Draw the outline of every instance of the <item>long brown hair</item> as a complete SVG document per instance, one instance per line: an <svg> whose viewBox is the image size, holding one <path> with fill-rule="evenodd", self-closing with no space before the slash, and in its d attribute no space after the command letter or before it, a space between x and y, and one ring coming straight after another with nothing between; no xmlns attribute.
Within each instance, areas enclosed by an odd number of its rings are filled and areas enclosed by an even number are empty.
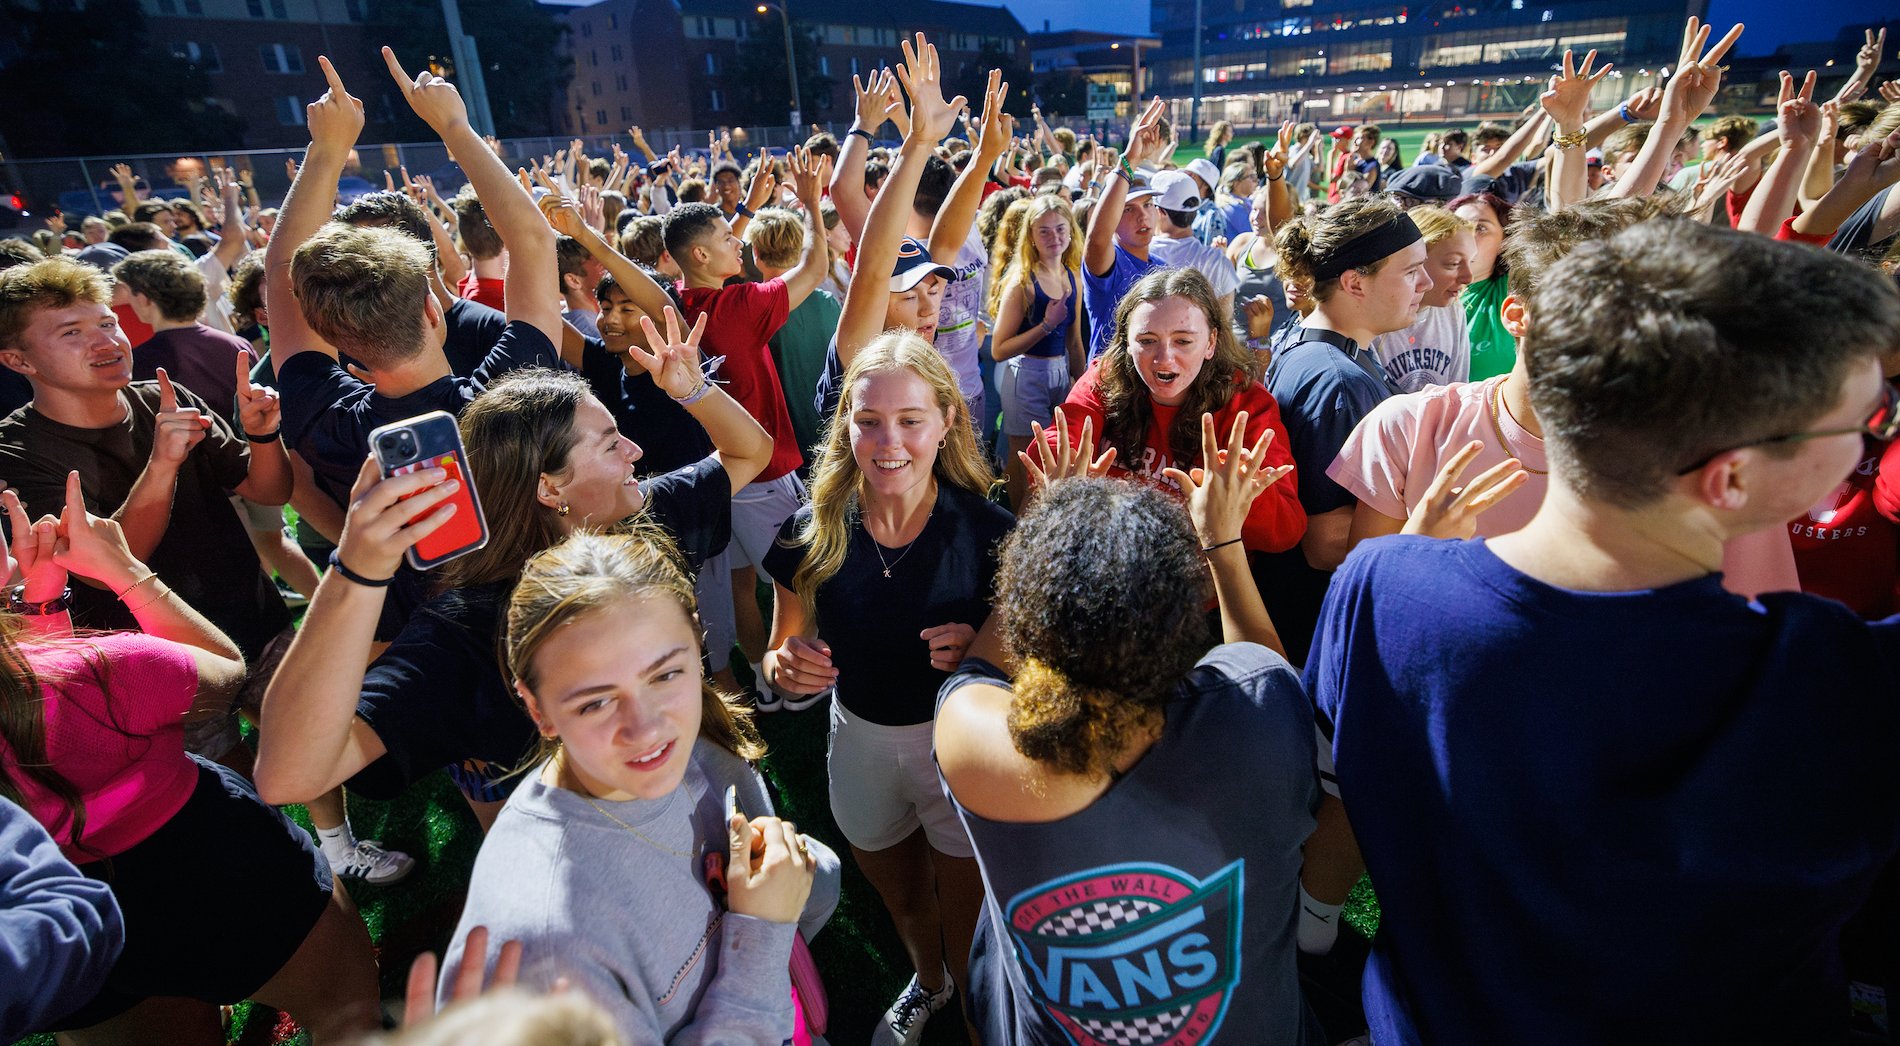
<svg viewBox="0 0 1900 1046"><path fill-rule="evenodd" d="M1201 454L1201 415L1220 412L1245 385L1258 378L1259 361L1237 341L1210 283L1198 270L1184 268L1162 268L1143 276L1122 298L1115 312L1115 334L1100 360L1099 388L1105 411L1103 440L1118 449L1125 464L1133 464L1155 414L1151 394L1142 380L1132 353L1130 324L1133 311L1141 305L1173 297L1183 297L1204 312L1214 343L1214 355L1205 361L1178 410L1167 436L1169 454L1178 467L1186 468Z"/></svg>
<svg viewBox="0 0 1900 1046"><path fill-rule="evenodd" d="M42 680L19 640L25 631L22 616L0 611L0 745L10 752L21 777L58 798L68 814L69 832L64 845L103 857L82 841L88 816L79 789L53 767L47 749L44 707L49 698L47 687L56 687L59 680ZM84 659L105 702L106 718L101 724L130 739L137 736L118 723L110 692L106 658L94 647ZM0 797L26 808L29 801L21 784L0 763Z"/></svg>
<svg viewBox="0 0 1900 1046"><path fill-rule="evenodd" d="M639 519L622 524L619 533L578 532L527 560L506 612L503 657L512 681L531 692L535 690L534 659L543 644L562 626L630 598L655 598L673 602L697 626L698 618L694 584L678 546L659 524ZM766 749L751 719L751 712L733 696L723 695L702 676L702 714L699 734L747 760L761 759ZM544 738L529 765L537 764L558 750L559 741Z"/></svg>
<svg viewBox="0 0 1900 1046"><path fill-rule="evenodd" d="M591 394L586 381L577 375L539 367L514 371L488 387L460 415L459 422L469 466L491 535L485 547L445 566L440 584L446 589L516 580L527 558L556 544L565 535L555 511L538 501L537 488L542 474L560 475L568 471L570 455L576 443L575 420L581 404Z"/></svg>
<svg viewBox="0 0 1900 1046"><path fill-rule="evenodd" d="M978 446L967 404L942 355L915 333L901 329L878 336L857 355L843 377L840 402L826 430L810 485L812 515L795 540L810 549L794 576L794 587L809 616L816 616L816 591L843 566L861 501L864 481L851 447L850 430L858 382L877 374L908 371L922 379L932 392L939 408L952 420L931 470L939 483L953 485L985 498L997 477Z"/></svg>

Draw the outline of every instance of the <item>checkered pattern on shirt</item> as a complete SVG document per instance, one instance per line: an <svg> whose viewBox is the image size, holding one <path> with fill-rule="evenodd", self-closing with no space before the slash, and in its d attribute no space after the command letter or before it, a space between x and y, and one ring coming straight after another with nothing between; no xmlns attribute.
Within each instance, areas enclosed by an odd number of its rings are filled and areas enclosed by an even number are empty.
<svg viewBox="0 0 1900 1046"><path fill-rule="evenodd" d="M1081 1020L1077 1022L1096 1042L1109 1046L1145 1046L1168 1041L1177 1033L1193 1009L1193 1004L1178 1009L1127 1020L1103 1021Z"/></svg>
<svg viewBox="0 0 1900 1046"><path fill-rule="evenodd" d="M1112 931L1162 908L1159 904L1143 898L1119 898L1110 900L1093 902L1072 908L1052 917L1039 929L1039 933L1058 937L1081 936Z"/></svg>

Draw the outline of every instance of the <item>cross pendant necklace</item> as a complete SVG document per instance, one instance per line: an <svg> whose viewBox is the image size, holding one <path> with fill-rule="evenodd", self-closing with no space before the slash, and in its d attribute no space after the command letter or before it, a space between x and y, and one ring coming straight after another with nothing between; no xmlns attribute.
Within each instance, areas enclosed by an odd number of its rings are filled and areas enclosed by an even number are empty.
<svg viewBox="0 0 1900 1046"><path fill-rule="evenodd" d="M883 547L871 533L865 524L864 531L872 543L874 551L880 562L883 578L892 578L892 570L908 553L928 527L930 520L934 515L934 502L930 512L926 519L924 526L919 532L903 549L896 558L886 562L883 555Z"/></svg>

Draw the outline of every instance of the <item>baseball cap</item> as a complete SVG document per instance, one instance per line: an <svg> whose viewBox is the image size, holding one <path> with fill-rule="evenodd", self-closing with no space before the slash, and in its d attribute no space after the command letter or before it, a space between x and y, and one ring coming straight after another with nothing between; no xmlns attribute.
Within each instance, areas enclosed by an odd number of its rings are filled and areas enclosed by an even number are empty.
<svg viewBox="0 0 1900 1046"><path fill-rule="evenodd" d="M1349 126L1341 126L1329 133L1331 137L1337 139L1346 139L1351 137L1353 133L1353 129Z"/></svg>
<svg viewBox="0 0 1900 1046"><path fill-rule="evenodd" d="M1201 178L1204 183L1208 186L1210 191L1220 184L1220 173L1209 159L1202 157L1189 161L1183 169Z"/></svg>
<svg viewBox="0 0 1900 1046"><path fill-rule="evenodd" d="M1586 152L1586 162L1587 166L1601 166L1605 160L1601 149L1591 149Z"/></svg>
<svg viewBox="0 0 1900 1046"><path fill-rule="evenodd" d="M120 245L108 242L90 245L74 254L75 260L109 272L114 265L130 256L130 252Z"/></svg>
<svg viewBox="0 0 1900 1046"><path fill-rule="evenodd" d="M1156 205L1162 209L1174 211L1194 211L1200 204L1199 186L1186 171L1174 170L1157 173L1152 183L1152 190L1157 194Z"/></svg>
<svg viewBox="0 0 1900 1046"><path fill-rule="evenodd" d="M954 278L954 271L948 267L934 262L925 244L914 238L906 237L901 243L891 279L890 290L895 293L901 293L912 289L933 273L947 280Z"/></svg>
<svg viewBox="0 0 1900 1046"><path fill-rule="evenodd" d="M1407 168L1391 178L1387 183L1386 190L1389 194L1405 196L1413 199L1442 204L1458 196L1462 189L1462 178L1448 167L1440 164L1424 164Z"/></svg>

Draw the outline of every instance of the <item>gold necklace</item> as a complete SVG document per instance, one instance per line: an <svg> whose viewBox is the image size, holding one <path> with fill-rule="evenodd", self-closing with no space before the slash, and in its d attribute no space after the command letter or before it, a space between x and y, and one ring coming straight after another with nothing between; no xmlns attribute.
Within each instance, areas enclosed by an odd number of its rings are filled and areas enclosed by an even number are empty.
<svg viewBox="0 0 1900 1046"><path fill-rule="evenodd" d="M1547 475L1549 471L1529 468L1513 450L1501 424L1500 412L1501 388L1504 382L1500 382L1487 391L1487 402L1494 432L1507 458L1517 458L1522 468L1528 473L1536 475Z"/></svg>
<svg viewBox="0 0 1900 1046"><path fill-rule="evenodd" d="M934 513L936 500L933 496L932 506L924 524L917 535L903 549L894 560L886 562L882 554L882 546L870 531L866 520L862 522L863 529L871 543L882 568L882 575L886 578L892 578L891 571L908 553L927 528Z"/></svg>
<svg viewBox="0 0 1900 1046"><path fill-rule="evenodd" d="M582 794L585 801L597 811L615 824L633 834L651 846L664 852L682 858L693 858L698 855L694 852L682 852L666 846L654 840L633 826L625 822L603 807L593 797Z"/></svg>

